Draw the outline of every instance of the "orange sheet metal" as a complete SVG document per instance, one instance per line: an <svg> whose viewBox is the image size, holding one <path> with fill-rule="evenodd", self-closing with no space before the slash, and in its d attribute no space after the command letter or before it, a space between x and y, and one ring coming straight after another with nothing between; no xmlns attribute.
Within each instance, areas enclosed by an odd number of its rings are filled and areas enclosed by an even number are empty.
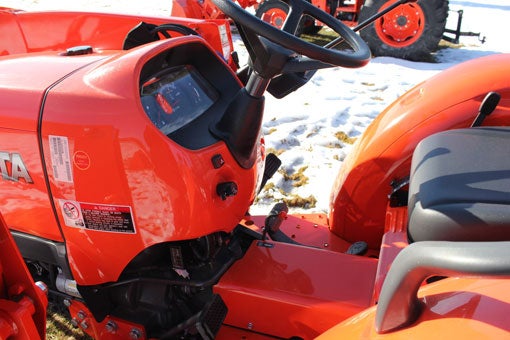
<svg viewBox="0 0 510 340"><path fill-rule="evenodd" d="M315 337L334 325L369 306L372 295L377 262L374 258L355 256L309 247L272 242L259 242L255 241L244 257L231 268L215 287L215 291L221 295L229 309L225 324L264 334L287 338L297 336L306 339Z"/></svg>
<svg viewBox="0 0 510 340"><path fill-rule="evenodd" d="M500 279L461 279L453 278L444 280L423 287L418 294L423 303L422 312L418 320L405 328L385 334L378 334L375 330L375 307L352 318L324 333L318 340L343 339L378 339L382 340L415 339L510 339L510 280Z"/></svg>

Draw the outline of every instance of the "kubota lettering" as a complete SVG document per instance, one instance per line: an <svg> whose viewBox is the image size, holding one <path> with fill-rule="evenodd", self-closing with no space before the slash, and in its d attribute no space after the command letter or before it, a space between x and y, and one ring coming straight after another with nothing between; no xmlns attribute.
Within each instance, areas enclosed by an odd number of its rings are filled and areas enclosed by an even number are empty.
<svg viewBox="0 0 510 340"><path fill-rule="evenodd" d="M0 169L2 176L3 180L9 180L19 182L20 178L23 178L26 182L31 184L34 183L31 177L28 172L20 154L18 153L12 153L0 151Z"/></svg>

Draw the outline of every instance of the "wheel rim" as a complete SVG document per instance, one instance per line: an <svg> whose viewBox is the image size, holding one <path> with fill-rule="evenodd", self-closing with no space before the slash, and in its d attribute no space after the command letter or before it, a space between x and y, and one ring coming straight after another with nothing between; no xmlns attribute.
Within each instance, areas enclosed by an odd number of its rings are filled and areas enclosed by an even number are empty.
<svg viewBox="0 0 510 340"><path fill-rule="evenodd" d="M283 10L279 8L271 8L262 14L261 19L266 22L280 29L282 28L284 23L287 16L287 13Z"/></svg>
<svg viewBox="0 0 510 340"><path fill-rule="evenodd" d="M401 5L384 16L375 22L375 29L377 34L386 45L399 48L411 45L419 39L423 33L425 26L425 16L421 7L416 3L410 3ZM389 6L393 2L388 2L383 7L382 5L381 10Z"/></svg>

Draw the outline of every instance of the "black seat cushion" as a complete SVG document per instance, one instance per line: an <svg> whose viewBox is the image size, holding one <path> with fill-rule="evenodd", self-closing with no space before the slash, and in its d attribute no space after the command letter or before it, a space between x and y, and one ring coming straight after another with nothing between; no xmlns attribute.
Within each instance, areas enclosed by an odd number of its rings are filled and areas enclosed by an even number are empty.
<svg viewBox="0 0 510 340"><path fill-rule="evenodd" d="M510 129L506 127L486 127L445 131L431 136L419 143L414 153L412 161L409 194L409 210L408 233L411 241L437 240L458 241L510 241Z"/></svg>

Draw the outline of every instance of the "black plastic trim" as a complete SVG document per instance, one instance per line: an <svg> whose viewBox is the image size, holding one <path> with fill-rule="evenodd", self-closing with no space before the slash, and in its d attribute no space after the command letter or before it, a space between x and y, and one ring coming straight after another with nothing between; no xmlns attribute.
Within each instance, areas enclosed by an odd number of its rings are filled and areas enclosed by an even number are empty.
<svg viewBox="0 0 510 340"><path fill-rule="evenodd" d="M375 325L377 333L386 333L408 325L415 321L419 316L423 307L421 300L417 296L418 289L425 279L430 276L468 277L472 276L481 277L510 277L510 242L458 242L436 241L424 241L412 244L400 252L393 263L384 282L378 303L375 321Z"/></svg>
<svg viewBox="0 0 510 340"><path fill-rule="evenodd" d="M262 123L265 97L258 98L250 96L247 92L245 87L238 92L221 118L217 123L211 124L210 129L211 133L223 140L224 140L233 156L241 167L247 169L252 167L256 159L256 148L260 134Z"/></svg>
<svg viewBox="0 0 510 340"><path fill-rule="evenodd" d="M10 231L24 259L35 260L56 265L61 268L66 278L72 279L73 277L68 264L65 243L61 242L57 242L16 231Z"/></svg>

